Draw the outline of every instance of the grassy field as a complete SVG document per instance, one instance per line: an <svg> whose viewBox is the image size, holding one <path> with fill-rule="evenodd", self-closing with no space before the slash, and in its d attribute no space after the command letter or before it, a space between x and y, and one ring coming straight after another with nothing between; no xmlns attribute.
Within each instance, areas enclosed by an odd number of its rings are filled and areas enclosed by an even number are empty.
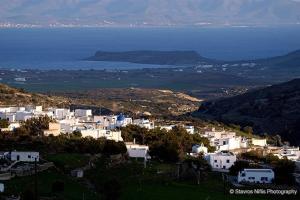
<svg viewBox="0 0 300 200"><path fill-rule="evenodd" d="M97 194L87 188L84 184L79 182L64 174L53 169L38 174L38 192L39 196L44 197L51 197L55 196L60 197L57 199L70 200L82 200L84 195L84 200L95 200L101 198ZM28 176L24 177L20 177L14 178L12 180L4 182L5 186L5 194L16 194L21 193L26 190L34 188L34 176ZM64 182L64 191L60 193L52 193L52 184L58 180Z"/></svg>
<svg viewBox="0 0 300 200"><path fill-rule="evenodd" d="M90 174L90 177L96 184L103 185L108 179L115 178L121 183L120 199L125 200L164 200L168 199L177 200L191 200L195 199L220 200L226 199L241 200L255 200L272 199L272 197L258 196L237 196L228 194L229 188L228 186L224 187L221 174L210 172L207 179L203 181L197 186L193 181L189 182L185 181L178 181L174 180L168 176L164 176L156 173L159 171L166 173L174 171L174 165L155 163L149 165L146 170L144 170L141 163L134 163L133 163L119 167L114 167L106 170L99 162L97 169ZM278 196L276 196L277 200Z"/></svg>
<svg viewBox="0 0 300 200"><path fill-rule="evenodd" d="M47 160L52 162L58 167L62 169L66 169L66 170L70 169L74 169L82 167L89 163L89 156L83 155L84 154L66 153L62 153L60 154L52 154L47 156L46 158Z"/></svg>

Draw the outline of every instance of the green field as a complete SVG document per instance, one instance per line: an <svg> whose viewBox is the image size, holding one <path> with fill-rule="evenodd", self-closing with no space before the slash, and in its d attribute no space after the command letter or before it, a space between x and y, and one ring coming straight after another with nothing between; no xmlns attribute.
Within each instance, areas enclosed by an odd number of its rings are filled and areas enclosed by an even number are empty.
<svg viewBox="0 0 300 200"><path fill-rule="evenodd" d="M82 200L83 196L85 200L94 200L99 199L99 195L88 189L84 184L79 182L64 174L53 169L38 174L38 193L40 197L51 197L55 196L60 198L58 199L69 200ZM5 186L5 194L19 194L28 189L33 190L35 177L33 176L28 176L24 177L20 177L14 178L12 180L4 182ZM60 193L52 193L52 184L58 180L64 182L64 191Z"/></svg>
<svg viewBox="0 0 300 200"><path fill-rule="evenodd" d="M83 155L84 154L66 153L62 153L58 154L53 154L46 156L46 160L47 160L54 163L56 166L62 169L66 169L67 170L79 168L84 166L88 164L89 160L89 156Z"/></svg>

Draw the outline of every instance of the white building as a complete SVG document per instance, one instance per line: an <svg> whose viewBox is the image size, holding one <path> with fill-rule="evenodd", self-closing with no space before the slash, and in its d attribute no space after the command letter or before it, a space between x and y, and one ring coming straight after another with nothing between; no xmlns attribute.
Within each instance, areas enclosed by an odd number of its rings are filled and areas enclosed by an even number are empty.
<svg viewBox="0 0 300 200"><path fill-rule="evenodd" d="M17 111L16 114L16 120L19 121L25 121L32 118L33 117L33 113L32 112L24 111Z"/></svg>
<svg viewBox="0 0 300 200"><path fill-rule="evenodd" d="M123 139L121 135L121 131L114 131L110 130L100 129L89 128L89 129L78 130L81 132L83 138L84 137L92 137L96 139L100 138L102 137L107 139L108 140L113 140L117 142L119 141L123 141Z"/></svg>
<svg viewBox="0 0 300 200"><path fill-rule="evenodd" d="M274 171L271 169L245 169L241 171L240 171L238 175L238 183L243 182L260 183L272 183L273 179L274 181L275 174L274 176Z"/></svg>
<svg viewBox="0 0 300 200"><path fill-rule="evenodd" d="M300 152L299 147L295 147L283 146L280 150L278 154L274 154L274 155L279 157L281 159L285 157L290 160L295 161L299 160L300 156Z"/></svg>
<svg viewBox="0 0 300 200"><path fill-rule="evenodd" d="M192 148L192 153L196 153L197 154L201 153L206 154L208 153L208 148L203 145L203 143L200 145L196 144L198 145L193 145Z"/></svg>
<svg viewBox="0 0 300 200"><path fill-rule="evenodd" d="M205 155L205 159L206 159L213 169L219 169L228 170L236 161L236 154L235 156L232 152L224 151L223 152L211 153L209 153Z"/></svg>
<svg viewBox="0 0 300 200"><path fill-rule="evenodd" d="M126 117L122 114L121 114L117 116L117 118L116 122L115 127L125 127L130 124L132 124L132 118Z"/></svg>
<svg viewBox="0 0 300 200"><path fill-rule="evenodd" d="M267 142L266 139L260 139L252 138L252 145L257 146L263 147L267 146Z"/></svg>
<svg viewBox="0 0 300 200"><path fill-rule="evenodd" d="M142 128L153 129L154 129L154 122L151 121L147 119L143 119L143 118L141 119L137 119L133 120L133 124L138 126Z"/></svg>
<svg viewBox="0 0 300 200"><path fill-rule="evenodd" d="M215 143L216 144L212 145L216 147L218 151L226 151L230 150L239 149L241 146L241 137L235 137L231 138L227 138L217 139L216 138Z"/></svg>
<svg viewBox="0 0 300 200"><path fill-rule="evenodd" d="M78 117L87 117L92 116L92 110L88 109L76 109L75 112L75 116Z"/></svg>
<svg viewBox="0 0 300 200"><path fill-rule="evenodd" d="M9 121L11 123L16 121L16 114L14 113L0 112L0 119L5 119Z"/></svg>
<svg viewBox="0 0 300 200"><path fill-rule="evenodd" d="M143 158L147 160L148 159L150 159L149 152L149 147L146 145L141 145L133 143L126 143L126 146L129 157L136 158Z"/></svg>
<svg viewBox="0 0 300 200"><path fill-rule="evenodd" d="M190 134L194 134L195 130L194 132L194 126L185 126L186 131Z"/></svg>
<svg viewBox="0 0 300 200"><path fill-rule="evenodd" d="M39 161L39 152L24 152L16 151L12 151L10 155L11 161L17 161L28 162L32 162Z"/></svg>
<svg viewBox="0 0 300 200"><path fill-rule="evenodd" d="M71 117L75 114L68 109L60 108L53 108L55 109L50 109L53 113L53 117L56 119L60 120L67 119L71 118Z"/></svg>

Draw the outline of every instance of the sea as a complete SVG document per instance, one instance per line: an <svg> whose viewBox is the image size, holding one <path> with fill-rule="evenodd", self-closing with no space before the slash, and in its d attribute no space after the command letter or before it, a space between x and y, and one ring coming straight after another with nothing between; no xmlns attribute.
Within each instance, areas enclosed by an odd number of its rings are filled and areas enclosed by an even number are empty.
<svg viewBox="0 0 300 200"><path fill-rule="evenodd" d="M222 60L243 60L263 58L281 55L300 49L300 25L291 27L244 27L210 28L197 27L187 28L18 28L0 29L0 68L13 69L38 69L42 70L57 69L128 69L166 67L157 65L148 65L116 62L84 61L84 59L91 56L98 50L105 51L155 50L194 50L204 57Z"/></svg>

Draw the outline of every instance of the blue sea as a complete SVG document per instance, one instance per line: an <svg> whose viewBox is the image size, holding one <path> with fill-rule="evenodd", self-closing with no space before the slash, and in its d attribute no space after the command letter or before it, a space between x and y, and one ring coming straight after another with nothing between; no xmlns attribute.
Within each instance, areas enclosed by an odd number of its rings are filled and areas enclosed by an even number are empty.
<svg viewBox="0 0 300 200"><path fill-rule="evenodd" d="M280 55L299 49L300 49L300 26L296 27L260 28L70 28L16 29L0 29L0 68L29 69L113 69L121 69L152 67L163 67L161 66L134 64L128 63L83 61L83 59L93 55L97 50L108 51L151 50L194 50L205 57L223 60L238 60L262 58Z"/></svg>

